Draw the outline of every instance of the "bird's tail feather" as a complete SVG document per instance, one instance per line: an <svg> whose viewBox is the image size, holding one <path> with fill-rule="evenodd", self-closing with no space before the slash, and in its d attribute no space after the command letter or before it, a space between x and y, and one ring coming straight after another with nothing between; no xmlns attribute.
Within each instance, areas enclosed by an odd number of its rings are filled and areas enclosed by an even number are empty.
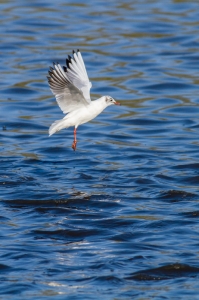
<svg viewBox="0 0 199 300"><path fill-rule="evenodd" d="M50 126L49 131L49 136L50 136L64 128L68 128L70 126L66 126L65 121L63 118L62 120L58 120L56 121Z"/></svg>

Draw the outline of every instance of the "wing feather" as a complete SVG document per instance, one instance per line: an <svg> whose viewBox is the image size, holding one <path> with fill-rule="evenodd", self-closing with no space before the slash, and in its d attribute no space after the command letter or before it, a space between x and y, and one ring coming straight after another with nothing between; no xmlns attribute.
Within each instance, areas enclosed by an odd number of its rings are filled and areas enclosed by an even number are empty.
<svg viewBox="0 0 199 300"><path fill-rule="evenodd" d="M74 55L74 59L78 67L85 76L88 76L86 72L84 67L82 65L76 52L74 50L73 57Z"/></svg>
<svg viewBox="0 0 199 300"><path fill-rule="evenodd" d="M80 51L78 49L78 57L85 72L87 74L85 65Z"/></svg>

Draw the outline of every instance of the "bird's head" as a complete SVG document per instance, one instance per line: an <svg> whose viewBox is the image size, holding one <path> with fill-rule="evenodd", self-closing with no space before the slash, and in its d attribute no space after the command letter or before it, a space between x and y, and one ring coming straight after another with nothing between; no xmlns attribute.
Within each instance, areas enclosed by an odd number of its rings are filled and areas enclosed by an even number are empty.
<svg viewBox="0 0 199 300"><path fill-rule="evenodd" d="M107 106L114 104L115 105L120 105L120 103L115 101L112 97L108 96L105 96L105 99Z"/></svg>

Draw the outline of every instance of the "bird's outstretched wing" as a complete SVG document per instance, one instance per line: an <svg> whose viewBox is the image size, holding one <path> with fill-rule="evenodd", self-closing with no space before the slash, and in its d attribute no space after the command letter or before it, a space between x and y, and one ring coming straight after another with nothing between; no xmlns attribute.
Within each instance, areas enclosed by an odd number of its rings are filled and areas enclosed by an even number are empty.
<svg viewBox="0 0 199 300"><path fill-rule="evenodd" d="M63 70L59 63L54 64L54 68L50 67L48 79L49 85L52 92L55 96L58 104L61 109L64 113L67 113L79 108L79 107L86 106L91 102L90 96L90 92L91 84L89 81L85 66L80 52L78 50L77 53L73 50L73 58L69 56L70 57L66 60L67 66Z"/></svg>

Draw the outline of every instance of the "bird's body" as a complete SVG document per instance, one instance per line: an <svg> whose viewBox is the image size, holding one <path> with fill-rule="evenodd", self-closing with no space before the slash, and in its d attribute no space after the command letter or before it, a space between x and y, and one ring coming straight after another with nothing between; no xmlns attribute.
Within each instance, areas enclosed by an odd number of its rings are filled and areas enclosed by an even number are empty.
<svg viewBox="0 0 199 300"><path fill-rule="evenodd" d="M92 85L89 81L85 66L80 51L76 52L73 52L73 59L69 55L69 59L66 60L67 68L63 66L63 70L59 64L54 64L54 69L50 67L49 75L48 79L51 90L55 96L58 103L63 112L68 114L61 120L57 120L50 126L49 133L50 136L61 129L70 127L75 125L74 134L74 139L72 147L75 151L77 142L76 137L76 130L78 126L87 122L93 119L98 115L108 106L113 104L120 105L114 99L109 96L104 96L94 101L91 101L90 96L90 89Z"/></svg>
<svg viewBox="0 0 199 300"><path fill-rule="evenodd" d="M104 98L105 97L103 97L91 102L87 107L79 108L69 113L61 120L55 121L51 126L49 130L49 135L51 135L56 132L62 130L60 129L67 128L73 126L77 127L82 124L86 123L93 119L97 116L106 108L106 104Z"/></svg>

